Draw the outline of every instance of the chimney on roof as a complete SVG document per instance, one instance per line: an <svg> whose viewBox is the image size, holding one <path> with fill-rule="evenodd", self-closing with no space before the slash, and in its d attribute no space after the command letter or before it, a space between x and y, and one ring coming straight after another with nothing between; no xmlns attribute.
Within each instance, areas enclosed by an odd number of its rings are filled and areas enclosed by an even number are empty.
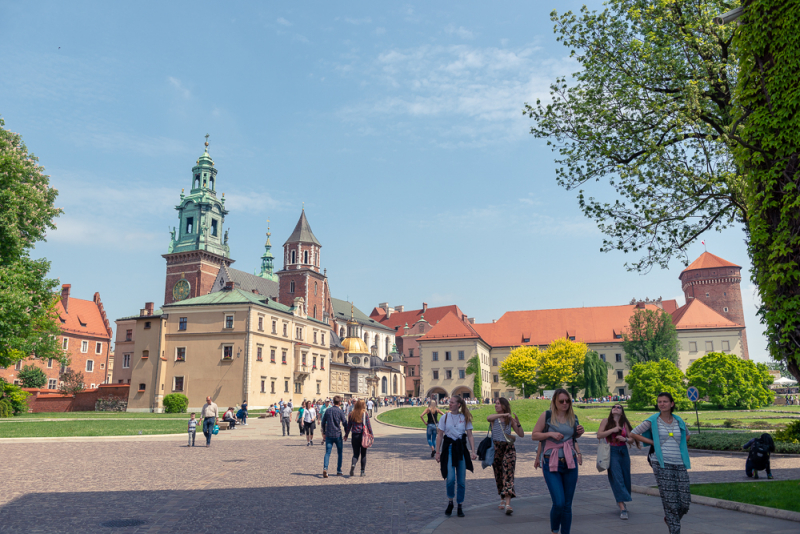
<svg viewBox="0 0 800 534"><path fill-rule="evenodd" d="M70 294L71 284L63 284L61 294L61 302L64 309L65 313L68 313L68 306L69 298Z"/></svg>
<svg viewBox="0 0 800 534"><path fill-rule="evenodd" d="M642 301L640 301L636 303L636 308L639 309L644 309L645 307L645 303Z"/></svg>
<svg viewBox="0 0 800 534"><path fill-rule="evenodd" d="M422 307L422 313L426 313L427 311L428 306L427 303L423 302Z"/></svg>
<svg viewBox="0 0 800 534"><path fill-rule="evenodd" d="M389 309L388 302L378 303L378 308L380 308L387 312L388 314Z"/></svg>
<svg viewBox="0 0 800 534"><path fill-rule="evenodd" d="M468 318L468 322L471 324L475 324L475 320L473 316L472 318Z"/></svg>
<svg viewBox="0 0 800 534"><path fill-rule="evenodd" d="M232 281L227 281L225 285L225 289L226 291L230 291L234 289L234 282Z"/></svg>
<svg viewBox="0 0 800 534"><path fill-rule="evenodd" d="M386 317L389 318L390 318L395 309L392 308L385 308L386 313Z"/></svg>
<svg viewBox="0 0 800 534"><path fill-rule="evenodd" d="M405 312L404 311L404 306L402 305L398 305L400 306L395 306L395 311L399 313Z"/></svg>
<svg viewBox="0 0 800 534"><path fill-rule="evenodd" d="M153 315L154 307L154 303L152 302L146 302L145 305L146 315Z"/></svg>

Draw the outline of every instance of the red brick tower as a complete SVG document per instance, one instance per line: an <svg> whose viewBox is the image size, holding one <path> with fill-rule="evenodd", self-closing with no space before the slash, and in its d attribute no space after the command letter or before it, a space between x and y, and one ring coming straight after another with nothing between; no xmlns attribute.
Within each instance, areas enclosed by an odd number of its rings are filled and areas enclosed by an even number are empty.
<svg viewBox="0 0 800 534"><path fill-rule="evenodd" d="M745 325L742 299L740 287L741 277L741 267L708 252L704 253L679 275L687 304L692 299L698 299L726 318L743 326ZM749 354L745 329L742 329L743 359L749 359Z"/></svg>
<svg viewBox="0 0 800 534"><path fill-rule="evenodd" d="M284 245L284 269L276 273L279 279L279 291L278 302L288 306L293 306L297 297L303 297L308 316L327 323L331 313L331 304L326 274L320 272L320 253L321 245L312 232L303 209L299 220L293 232Z"/></svg>

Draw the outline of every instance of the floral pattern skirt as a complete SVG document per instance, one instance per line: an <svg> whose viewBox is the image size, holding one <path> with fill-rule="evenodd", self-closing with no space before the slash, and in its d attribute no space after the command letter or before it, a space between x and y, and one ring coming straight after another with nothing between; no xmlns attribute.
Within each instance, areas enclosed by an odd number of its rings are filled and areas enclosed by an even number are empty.
<svg viewBox="0 0 800 534"><path fill-rule="evenodd" d="M513 443L494 441L495 451L494 461L492 465L499 495L503 498L509 496L512 498L516 497L514 490L514 477L516 461L516 451Z"/></svg>

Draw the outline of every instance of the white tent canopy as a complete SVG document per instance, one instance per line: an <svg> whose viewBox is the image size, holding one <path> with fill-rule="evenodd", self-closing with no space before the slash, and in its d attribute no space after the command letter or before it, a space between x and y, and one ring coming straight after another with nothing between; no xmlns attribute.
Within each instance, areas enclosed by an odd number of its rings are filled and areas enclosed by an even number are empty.
<svg viewBox="0 0 800 534"><path fill-rule="evenodd" d="M781 377L773 381L773 384L776 385L782 386L789 385L793 385L797 384L797 380L791 379L785 377Z"/></svg>

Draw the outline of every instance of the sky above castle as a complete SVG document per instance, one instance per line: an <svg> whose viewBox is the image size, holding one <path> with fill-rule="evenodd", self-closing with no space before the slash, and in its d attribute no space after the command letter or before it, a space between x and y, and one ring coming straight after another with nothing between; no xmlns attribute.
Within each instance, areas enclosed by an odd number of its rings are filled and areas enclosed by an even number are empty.
<svg viewBox="0 0 800 534"><path fill-rule="evenodd" d="M636 298L683 298L678 277L684 266L679 260L645 275L625 271L624 262L636 259L619 252L601 253L602 234L580 213L575 195L556 186L552 151L528 133L531 122L521 114L524 103L548 98L548 86L555 78L578 70L567 49L556 41L549 12L601 7L600 1L452 2L377 5L373 2L325 3L101 2L0 2L0 113L10 130L21 133L60 193L56 204L64 209L56 230L34 253L52 260L52 275L72 285L73 296L88 299L99 290L110 319L136 313L146 300L162 304L169 230L176 225L180 189L191 187L191 170L209 133L210 152L219 170L217 190L226 194L233 267L251 272L259 267L269 217L277 267L283 264L280 246L291 233L304 203L312 230L322 244L322 267L327 268L334 297L352 300L367 313L381 301L410 308L455 304L479 322L489 322L512 310L618 305ZM741 227L704 236L709 251L744 267L742 289L752 359L767 360ZM611 198L607 184L588 184L589 194ZM705 250L698 241L688 252L690 262Z"/></svg>

